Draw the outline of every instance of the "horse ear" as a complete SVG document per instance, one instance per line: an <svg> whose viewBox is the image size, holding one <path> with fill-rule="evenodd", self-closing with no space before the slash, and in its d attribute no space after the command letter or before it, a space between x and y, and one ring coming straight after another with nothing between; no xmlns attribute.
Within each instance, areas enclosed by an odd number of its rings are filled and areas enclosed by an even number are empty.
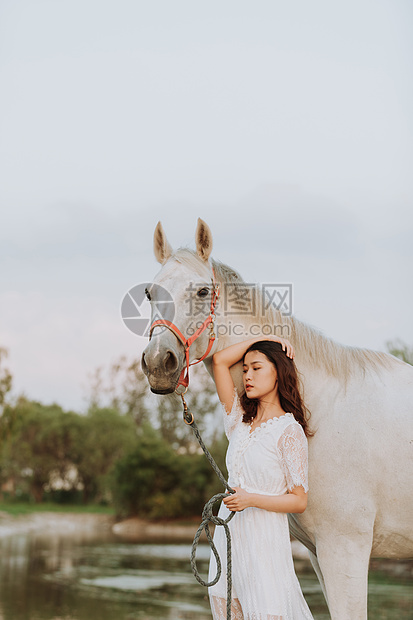
<svg viewBox="0 0 413 620"><path fill-rule="evenodd" d="M172 248L167 240L166 236L163 229L161 222L159 221L155 229L154 236L154 253L156 258L159 263L163 264L169 259L172 254Z"/></svg>
<svg viewBox="0 0 413 620"><path fill-rule="evenodd" d="M197 252L200 258L204 261L208 261L210 254L211 254L213 242L212 241L212 234L208 226L202 219L198 218L197 226L195 235L196 239L196 246Z"/></svg>

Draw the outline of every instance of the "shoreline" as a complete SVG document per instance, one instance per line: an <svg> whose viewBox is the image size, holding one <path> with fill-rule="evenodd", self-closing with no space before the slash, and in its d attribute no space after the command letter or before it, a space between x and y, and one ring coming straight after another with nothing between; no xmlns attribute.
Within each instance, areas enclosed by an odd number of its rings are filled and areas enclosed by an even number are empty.
<svg viewBox="0 0 413 620"><path fill-rule="evenodd" d="M3 511L0 512L0 540L18 534L22 534L36 532L40 533L59 534L68 534L81 533L91 531L111 531L112 527L115 522L114 516L95 513L50 512L46 510L32 513L13 516Z"/></svg>
<svg viewBox="0 0 413 620"><path fill-rule="evenodd" d="M118 521L115 516L95 513L50 512L46 510L27 514L14 516L0 510L0 541L14 535L31 533L64 536L80 535L84 536L105 535L112 535L120 541L135 543L149 542L170 543L192 543L201 520L187 521L165 521L151 522L134 517ZM292 540L293 555L296 559L309 560L307 550L298 541ZM208 543L204 531L200 538L200 543Z"/></svg>
<svg viewBox="0 0 413 620"><path fill-rule="evenodd" d="M163 521L152 522L143 520L136 517L119 520L113 515L95 513L51 512L46 510L15 516L0 510L0 543L10 537L21 534L30 534L54 536L78 536L89 538L106 536L118 541L133 544L145 543L164 544L192 544L196 532L201 521L195 518L181 521ZM372 558L370 566L376 570L383 570L395 577L402 575L413 578L413 559L398 559ZM293 539L291 543L294 560L311 565L307 549L298 541ZM199 542L208 543L204 531Z"/></svg>

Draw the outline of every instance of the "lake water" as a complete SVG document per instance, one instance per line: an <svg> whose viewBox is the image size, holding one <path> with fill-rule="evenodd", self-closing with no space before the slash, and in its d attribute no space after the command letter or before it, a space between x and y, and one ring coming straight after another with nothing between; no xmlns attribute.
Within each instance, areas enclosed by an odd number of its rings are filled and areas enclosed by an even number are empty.
<svg viewBox="0 0 413 620"><path fill-rule="evenodd" d="M211 619L206 591L193 577L189 563L190 545L149 542L140 544L121 542L111 534L96 536L48 536L31 533L11 536L0 540L0 620L146 620ZM383 563L375 564L370 578L369 593L370 602L369 615L370 620L412 620L413 614L412 563ZM296 560L296 568L304 593L316 620L327 620L329 617L318 582L307 560ZM198 551L199 567L206 574L210 549L202 545Z"/></svg>

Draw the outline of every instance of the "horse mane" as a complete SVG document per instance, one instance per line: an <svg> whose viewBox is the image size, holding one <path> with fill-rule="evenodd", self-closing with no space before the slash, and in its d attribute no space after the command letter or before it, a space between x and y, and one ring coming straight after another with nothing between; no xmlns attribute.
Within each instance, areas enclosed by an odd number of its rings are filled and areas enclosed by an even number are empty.
<svg viewBox="0 0 413 620"><path fill-rule="evenodd" d="M382 369L391 367L393 363L400 363L402 362L388 353L341 344L326 336L319 330L307 324L303 323L294 317L290 317L291 333L291 339L297 349L308 361L316 366L321 366L331 375L337 378L346 380L360 372L365 375L367 371L374 371L378 373Z"/></svg>
<svg viewBox="0 0 413 620"><path fill-rule="evenodd" d="M257 314L255 318L256 322L261 325L275 325L280 326L280 335L289 339L303 358L314 365L323 368L328 374L342 380L346 380L358 372L365 374L368 370L378 372L382 369L388 368L395 363L403 363L398 359L387 353L356 347L341 344L326 336L318 329L297 319L293 316L286 316L273 305L263 310L261 296L257 294ZM170 260L175 260L193 270L202 277L210 278L209 266L200 259L196 252L188 248L180 248L171 256ZM245 282L239 273L224 263L212 259L211 263L217 280L220 284L230 284L234 286L245 286Z"/></svg>

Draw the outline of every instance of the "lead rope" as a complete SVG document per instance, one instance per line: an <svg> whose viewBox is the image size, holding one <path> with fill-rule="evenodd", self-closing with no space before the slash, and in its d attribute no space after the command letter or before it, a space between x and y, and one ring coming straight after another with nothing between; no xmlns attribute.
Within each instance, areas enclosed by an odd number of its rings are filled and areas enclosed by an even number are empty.
<svg viewBox="0 0 413 620"><path fill-rule="evenodd" d="M213 507L215 503L227 496L227 493L220 493L213 496L205 505L202 514L202 521L195 535L191 550L191 567L194 575L198 582L203 586L210 587L216 584L220 578L222 571L221 561L213 540L209 527L210 522L218 526L223 526L225 531L227 543L227 620L231 620L232 590L232 571L231 538L228 523L234 516L236 512L232 512L225 520L213 514ZM215 557L217 568L217 573L214 579L210 582L204 581L199 574L196 564L196 552L199 540L203 530L205 531L208 542ZM236 493L228 484L223 475L203 441L193 415L189 410L186 402L184 398L184 393L180 393L183 405L183 416L185 423L191 427L206 457L220 480L229 493Z"/></svg>

